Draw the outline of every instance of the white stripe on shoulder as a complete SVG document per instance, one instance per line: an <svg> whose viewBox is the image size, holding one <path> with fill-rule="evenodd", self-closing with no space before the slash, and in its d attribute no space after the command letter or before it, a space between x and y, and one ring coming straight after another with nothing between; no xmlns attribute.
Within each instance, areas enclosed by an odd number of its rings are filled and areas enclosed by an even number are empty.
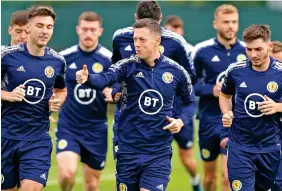
<svg viewBox="0 0 282 191"><path fill-rule="evenodd" d="M276 60L274 62L274 68L280 71L282 70L282 63Z"/></svg>
<svg viewBox="0 0 282 191"><path fill-rule="evenodd" d="M97 52L98 53L104 57L108 58L106 59L111 59L112 55L112 52L106 48L102 46L101 46Z"/></svg>
<svg viewBox="0 0 282 191"><path fill-rule="evenodd" d="M63 56L51 48L50 47L48 53L53 56L59 59L66 64L66 62L64 56Z"/></svg>
<svg viewBox="0 0 282 191"><path fill-rule="evenodd" d="M225 72L227 77L228 74L228 72L229 74L232 70L246 67L247 65L247 61L242 61L240 62L236 62L229 65Z"/></svg>
<svg viewBox="0 0 282 191"><path fill-rule="evenodd" d="M24 46L22 45L13 45L11 46L7 46L1 47L1 58L5 57L4 56L13 52L22 51L24 51Z"/></svg>
<svg viewBox="0 0 282 191"><path fill-rule="evenodd" d="M75 46L72 46L59 52L59 54L63 55L64 56L65 56L78 51L78 45L73 45Z"/></svg>
<svg viewBox="0 0 282 191"><path fill-rule="evenodd" d="M139 60L136 55L132 55L131 57L123 59L119 61L114 64L111 65L109 69L110 70L114 71L115 73L118 69L119 71L121 67L126 64L132 62L139 62Z"/></svg>
<svg viewBox="0 0 282 191"><path fill-rule="evenodd" d="M239 40L239 43L244 47L246 47L246 43L243 41Z"/></svg>
<svg viewBox="0 0 282 191"><path fill-rule="evenodd" d="M127 33L133 33L134 30L133 27L125 27L127 28L119 29L114 33L112 40L113 39L120 35Z"/></svg>

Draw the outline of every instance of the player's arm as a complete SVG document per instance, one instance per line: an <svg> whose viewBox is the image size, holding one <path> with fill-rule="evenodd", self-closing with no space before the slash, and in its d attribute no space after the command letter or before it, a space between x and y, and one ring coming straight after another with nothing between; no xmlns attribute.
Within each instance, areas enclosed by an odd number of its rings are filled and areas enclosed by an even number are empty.
<svg viewBox="0 0 282 191"><path fill-rule="evenodd" d="M63 104L66 98L67 94L66 84L65 79L65 68L66 66L64 62L64 65L61 70L59 74L56 78L53 91L53 94L49 100L49 110L53 112L58 112L60 108Z"/></svg>
<svg viewBox="0 0 282 191"><path fill-rule="evenodd" d="M176 62L177 62L183 66L184 68L188 73L189 74L192 81L192 84L195 84L196 80L196 75L193 60L192 58L193 48L192 46L188 44L184 38L180 36L179 38L181 38L179 41L179 45L177 48L177 57Z"/></svg>
<svg viewBox="0 0 282 191"><path fill-rule="evenodd" d="M77 83L81 84L85 84L85 85L97 90L101 90L106 87L113 85L115 82L119 82L123 77L125 73L125 66L120 63L115 63L117 64L113 64L106 73L96 74L89 74L88 70L86 65L84 65L82 70L76 72L76 77Z"/></svg>
<svg viewBox="0 0 282 191"><path fill-rule="evenodd" d="M197 78L195 85L194 84L195 94L198 96L205 96L209 95L210 96L214 96L214 85L212 84L207 84L205 81L205 77L203 74L203 65L202 58L200 53L201 53L200 51L196 51L193 56L193 60L195 68L195 70Z"/></svg>

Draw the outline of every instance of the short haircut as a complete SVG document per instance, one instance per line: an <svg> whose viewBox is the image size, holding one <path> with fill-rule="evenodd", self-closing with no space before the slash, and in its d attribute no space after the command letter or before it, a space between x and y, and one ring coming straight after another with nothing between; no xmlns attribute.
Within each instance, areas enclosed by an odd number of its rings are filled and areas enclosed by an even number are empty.
<svg viewBox="0 0 282 191"><path fill-rule="evenodd" d="M86 11L88 12L84 12L79 16L78 21L78 26L82 20L89 21L98 21L101 27L102 25L102 19L100 15L98 13L90 11Z"/></svg>
<svg viewBox="0 0 282 191"><path fill-rule="evenodd" d="M264 42L269 41L270 41L271 37L270 25L253 24L244 30L243 35L243 41L247 43L251 42L257 39L259 39L261 38Z"/></svg>
<svg viewBox="0 0 282 191"><path fill-rule="evenodd" d="M277 53L282 52L282 42L278 41L273 41L274 45L272 51L272 52L276 54Z"/></svg>
<svg viewBox="0 0 282 191"><path fill-rule="evenodd" d="M142 19L147 18L152 19L158 21L161 19L161 9L159 4L155 1L150 1L144 0L139 2L136 8L136 11L137 19Z"/></svg>
<svg viewBox="0 0 282 191"><path fill-rule="evenodd" d="M164 23L164 26L169 25L174 27L175 28L183 27L184 23L183 25L183 21L179 16L175 15L171 15L167 17Z"/></svg>
<svg viewBox="0 0 282 191"><path fill-rule="evenodd" d="M215 19L217 17L219 13L228 14L238 13L238 9L234 6L230 4L223 4L219 6L215 9L214 16Z"/></svg>
<svg viewBox="0 0 282 191"><path fill-rule="evenodd" d="M54 23L56 19L56 15L52 7L50 6L46 6L36 5L38 6L33 6L28 9L28 19L35 18L33 17L40 16L48 16L52 17L52 18L54 21Z"/></svg>
<svg viewBox="0 0 282 191"><path fill-rule="evenodd" d="M161 27L156 20L151 19L147 18L143 19L141 19L135 22L135 24L133 26L134 30L136 28L146 28L150 30L150 32L152 32L158 34L160 37L161 35Z"/></svg>
<svg viewBox="0 0 282 191"><path fill-rule="evenodd" d="M27 24L28 22L28 11L24 10L20 10L15 12L14 12L11 17L10 20L10 26L17 25L22 26Z"/></svg>

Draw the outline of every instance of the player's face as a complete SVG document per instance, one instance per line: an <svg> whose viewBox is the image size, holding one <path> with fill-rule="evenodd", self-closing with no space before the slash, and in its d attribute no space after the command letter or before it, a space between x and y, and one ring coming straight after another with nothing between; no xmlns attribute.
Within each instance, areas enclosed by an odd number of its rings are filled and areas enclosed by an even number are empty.
<svg viewBox="0 0 282 191"><path fill-rule="evenodd" d="M52 36L54 27L54 21L51 16L37 16L29 20L28 28L29 34L28 38L30 38L32 42L38 46L39 47L43 47L47 45Z"/></svg>
<svg viewBox="0 0 282 191"><path fill-rule="evenodd" d="M271 53L271 55L274 59L278 59L277 60L282 62L282 50L281 52L275 53Z"/></svg>
<svg viewBox="0 0 282 191"><path fill-rule="evenodd" d="M258 67L260 67L267 63L267 60L269 57L270 52L272 49L273 44L270 42L266 42L262 39L260 38L247 43L246 44L246 53L248 57L251 61L253 66Z"/></svg>
<svg viewBox="0 0 282 191"><path fill-rule="evenodd" d="M80 43L83 47L88 48L90 48L96 45L99 38L101 36L103 32L103 28L101 28L99 21L89 21L81 20L79 26L76 27L77 35L78 33Z"/></svg>
<svg viewBox="0 0 282 191"><path fill-rule="evenodd" d="M165 28L182 36L184 35L184 29L181 27L175 27L171 25L166 25Z"/></svg>
<svg viewBox="0 0 282 191"><path fill-rule="evenodd" d="M238 31L238 23L239 15L236 13L228 14L224 14L220 12L219 12L214 21L214 28L216 29L219 36L228 41L233 39L236 38L236 35Z"/></svg>
<svg viewBox="0 0 282 191"><path fill-rule="evenodd" d="M150 58L155 52L160 44L160 37L156 34L154 32L150 32L150 30L146 28L135 28L134 31L134 37L133 35L135 49L136 51L136 55L140 58L145 60Z"/></svg>
<svg viewBox="0 0 282 191"><path fill-rule="evenodd" d="M11 25L13 26L9 26L8 30L9 34L11 37L11 45L13 45L23 43L27 41L27 25Z"/></svg>

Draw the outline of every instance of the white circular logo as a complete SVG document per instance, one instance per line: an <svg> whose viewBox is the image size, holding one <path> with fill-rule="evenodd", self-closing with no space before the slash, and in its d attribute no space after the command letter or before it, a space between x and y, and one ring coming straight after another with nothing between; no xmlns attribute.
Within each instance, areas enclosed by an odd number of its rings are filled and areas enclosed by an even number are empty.
<svg viewBox="0 0 282 191"><path fill-rule="evenodd" d="M250 117L257 118L263 116L263 113L259 110L258 109L258 103L266 100L265 99L261 94L255 93L253 93L249 95L245 98L244 105L244 107L246 112Z"/></svg>
<svg viewBox="0 0 282 191"><path fill-rule="evenodd" d="M267 90L272 93L275 93L278 89L278 84L274 81L272 81L268 83L267 86Z"/></svg>
<svg viewBox="0 0 282 191"><path fill-rule="evenodd" d="M65 139L61 139L58 143L58 148L61 150L66 148L68 144L68 143Z"/></svg>
<svg viewBox="0 0 282 191"><path fill-rule="evenodd" d="M45 95L46 87L44 83L40 80L38 79L30 79L23 83L24 87L25 85L26 94L24 98L25 101L30 104L36 104L40 102L43 99Z"/></svg>
<svg viewBox="0 0 282 191"><path fill-rule="evenodd" d="M46 70L44 71L46 76L49 78L52 78L53 77L55 72L53 68L54 67L48 66L44 69Z"/></svg>
<svg viewBox="0 0 282 191"><path fill-rule="evenodd" d="M152 89L148 89L148 90L143 91L140 96L139 99L138 103L140 108L143 113L150 115L154 115L158 113L162 108L163 106L163 98L161 94L157 91Z"/></svg>
<svg viewBox="0 0 282 191"><path fill-rule="evenodd" d="M163 81L166 83L171 83L173 80L173 75L169 72L164 72L162 76Z"/></svg>
<svg viewBox="0 0 282 191"><path fill-rule="evenodd" d="M96 90L89 88L87 88L81 85L82 84L77 84L74 89L74 96L77 102L83 105L87 105L91 103L95 100L96 96Z"/></svg>
<svg viewBox="0 0 282 191"><path fill-rule="evenodd" d="M232 187L234 191L238 191L241 190L242 186L242 185L241 181L237 180L234 180L232 183Z"/></svg>
<svg viewBox="0 0 282 191"><path fill-rule="evenodd" d="M226 72L224 71L222 72L217 76L216 80L216 84L221 83L225 82L224 81L224 79Z"/></svg>
<svg viewBox="0 0 282 191"><path fill-rule="evenodd" d="M101 63L97 62L93 64L92 68L93 72L97 73L101 73L103 70L103 65Z"/></svg>
<svg viewBox="0 0 282 191"><path fill-rule="evenodd" d="M4 176L5 175L1 174L1 185L4 181Z"/></svg>
<svg viewBox="0 0 282 191"><path fill-rule="evenodd" d="M238 61L236 62L241 62L247 59L246 55L244 54L239 54L236 59Z"/></svg>

